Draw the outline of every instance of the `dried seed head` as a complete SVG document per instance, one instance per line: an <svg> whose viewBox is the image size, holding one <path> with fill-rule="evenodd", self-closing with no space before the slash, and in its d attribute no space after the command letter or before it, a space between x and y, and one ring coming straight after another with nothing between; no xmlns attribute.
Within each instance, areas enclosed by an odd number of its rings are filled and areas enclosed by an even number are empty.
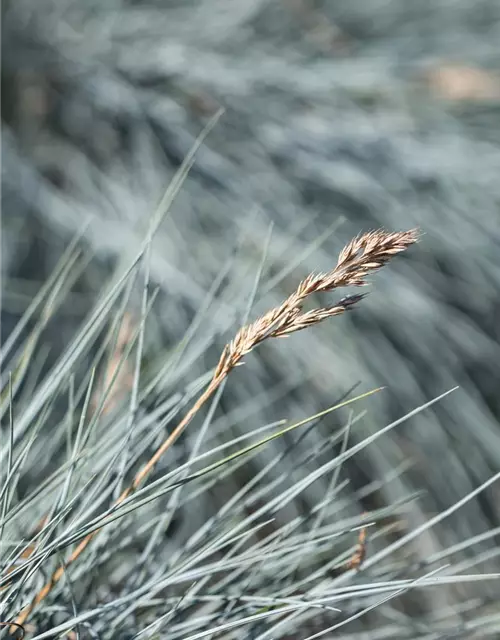
<svg viewBox="0 0 500 640"><path fill-rule="evenodd" d="M369 232L354 239L342 250L335 268L329 273L310 274L299 284L296 290L279 307L273 308L253 323L239 330L232 342L225 348L215 372L214 378L224 377L239 362L242 357L267 338L276 337L284 337L318 323L330 317L338 315L351 308L363 298L363 294L346 296L335 306L314 309L303 313L303 306L308 297L314 294L328 292L343 286L367 286L366 277L383 266L395 255L403 251L418 240L418 234L416 230L389 233L379 230Z"/></svg>

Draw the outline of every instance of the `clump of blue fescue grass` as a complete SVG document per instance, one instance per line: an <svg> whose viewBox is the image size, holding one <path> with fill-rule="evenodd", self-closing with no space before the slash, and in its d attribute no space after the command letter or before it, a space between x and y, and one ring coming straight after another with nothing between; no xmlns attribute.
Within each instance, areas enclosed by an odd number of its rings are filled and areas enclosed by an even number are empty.
<svg viewBox="0 0 500 640"><path fill-rule="evenodd" d="M2 336L14 322L25 277L35 290L50 265L87 215L94 217L87 238L97 257L83 273L86 289L99 295L111 261L137 254L152 203L189 149L214 101L229 109L201 152L170 217L160 228L150 252L151 283L161 288L149 315L143 366L155 355L166 365L154 384L155 394L140 393L138 411L150 412L214 365L228 336L239 326L269 220L273 222L273 236L252 316L278 304L311 270L328 270L341 247L362 229L422 227L426 241L377 278L377 294L364 301L362 311L291 338L286 348L277 341L257 351L229 381L210 425L214 446L285 416L294 421L329 405L360 380L365 388L388 386L369 401L369 417L356 421L349 442L356 442L457 383L461 390L347 461L340 473L351 515L380 508L421 490L401 522L411 530L473 490L500 468L498 371L498 269L500 174L498 102L442 100L425 80L426 71L446 69L453 60L484 73L499 66L496 26L500 5L496 0L413 2L409 22L407 6L397 2L276 3L247 0L226 1L222 13L210 3L121 3L112 9L105 3L18 0L5 3L3 59L6 103L3 117L2 216L2 263L6 292L2 312ZM411 542L412 566L498 526L496 486ZM283 472L290 482L302 481L315 465L312 453L349 418L345 410L326 417L302 439L289 434L269 443L246 467L251 478L287 444L290 453L267 474L277 482ZM435 590L418 590L398 600L404 612L437 619L452 606L466 602L475 616L477 604L499 598L493 582ZM45 330L22 394L29 399L40 370L69 344L84 302L78 282ZM241 473L228 474L223 485L193 509L177 508L166 545L196 518L205 519L241 486ZM48 461L56 461L61 441L42 429L36 464L26 464L19 490L43 480ZM276 514L282 520L306 515L328 492L329 480L322 476ZM456 563L483 558L476 570L500 571L500 558L491 551L491 538L453 552ZM171 453L175 460L185 462L198 429L193 424ZM62 396L53 404L51 424L59 424L68 400ZM79 359L74 382L78 389L91 364ZM231 265L230 252L243 225L246 237ZM374 614L357 622L372 635ZM189 324L191 340L172 354ZM213 304L199 314L213 281ZM461 609L456 624L470 614Z"/></svg>
<svg viewBox="0 0 500 640"><path fill-rule="evenodd" d="M149 247L162 216L178 190L194 157L189 156L160 204L145 241L132 264L115 278L54 369L41 380L29 375L46 326L87 260L75 241L3 350L2 412L1 565L2 622L18 621L35 640L73 633L71 637L176 638L312 638L333 633L352 637L369 627L372 637L439 637L444 634L496 633L499 624L484 602L459 601L460 587L498 578L496 574L474 575L472 568L497 550L489 550L458 563L457 554L495 537L496 530L465 540L460 548L444 548L416 562L411 545L498 479L500 473L417 527L404 521L419 493L409 493L362 514L356 511L355 498L369 497L408 474L410 464L400 464L353 494L342 464L377 444L384 436L448 394L442 394L387 425L363 435L364 412L354 413L372 391L352 398L352 392L319 413L292 424L261 424L236 435L232 424L214 419L228 373L247 352L268 337L286 335L344 311L361 300L352 295L331 306L303 312L304 297L347 284L359 284L392 255L414 241L414 236L375 233L355 240L340 257L337 270L306 279L284 304L242 330L228 346L214 372L169 391L147 412L142 403L174 364L180 365L190 346L195 352L205 347L193 340L202 317L205 324L216 291L212 291L178 352L157 358L158 367L145 372L142 366L148 316L154 302L148 266ZM184 458L176 457L175 448L160 446L186 419L204 387L208 409L201 424L193 425ZM454 605L411 619L419 604L418 594L405 601L409 594L433 590ZM122 333L134 284L142 279L141 307L135 324L129 321L126 341ZM365 531L369 542L360 567L350 568L360 530ZM301 496L316 482L327 487L320 498L301 508ZM342 409L351 409L335 428L323 433L319 426ZM262 454L275 442L285 443L265 459ZM283 462L295 453L296 475ZM244 317L259 289L257 276ZM90 356L90 364L79 380L79 367ZM313 430L317 437L310 446L306 438ZM66 409L62 418L56 408L62 401ZM35 469L40 482L29 483ZM147 467L160 449L163 456ZM349 271L350 261L357 262L357 270ZM34 328L27 332L28 321L35 319Z"/></svg>

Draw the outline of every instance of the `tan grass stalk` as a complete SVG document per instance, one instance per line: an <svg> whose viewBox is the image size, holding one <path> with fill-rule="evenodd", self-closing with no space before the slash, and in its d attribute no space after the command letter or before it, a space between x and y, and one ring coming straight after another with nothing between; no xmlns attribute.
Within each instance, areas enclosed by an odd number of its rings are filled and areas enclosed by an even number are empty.
<svg viewBox="0 0 500 640"><path fill-rule="evenodd" d="M377 229L354 239L343 249L333 270L327 273L311 274L300 283L297 289L278 307L272 309L251 324L241 328L231 342L224 348L212 379L200 397L151 458L136 475L132 484L123 491L114 506L118 505L136 490L153 470L160 459L181 434L196 414L234 368L242 363L242 358L267 338L284 337L344 312L362 299L362 295L346 296L335 305L304 311L303 307L307 299L314 294L330 292L340 287L366 285L366 277L383 266L395 255L405 250L419 239L417 230L390 233ZM60 566L30 604L20 614L15 623L22 625L33 610L47 595L64 574L64 568ZM66 561L66 567L77 559L100 530L96 529L85 537L76 547Z"/></svg>
<svg viewBox="0 0 500 640"><path fill-rule="evenodd" d="M133 338L135 329L133 318L130 313L125 313L119 329L116 341L108 363L101 380L99 387L93 395L91 405L93 414L98 410L100 401L102 394L107 393L107 397L101 410L101 415L106 415L112 412L132 389L134 377L132 364L129 358L122 363L121 361L127 346Z"/></svg>

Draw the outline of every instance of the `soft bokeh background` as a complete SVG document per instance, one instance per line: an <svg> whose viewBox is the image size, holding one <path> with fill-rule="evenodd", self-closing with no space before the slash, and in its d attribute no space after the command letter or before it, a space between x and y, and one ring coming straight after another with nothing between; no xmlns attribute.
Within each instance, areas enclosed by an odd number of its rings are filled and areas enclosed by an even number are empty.
<svg viewBox="0 0 500 640"><path fill-rule="evenodd" d="M151 250L151 278L161 290L148 326L146 353L157 355L180 341L211 285L237 249L224 292L200 329L197 340L216 335L204 355L176 373L175 383L184 384L212 367L222 346L242 319L272 223L273 227L263 277L250 317L280 301L309 271L331 269L343 244L357 233L382 226L394 231L420 226L423 241L373 278L372 293L350 314L259 350L228 380L218 420L234 421L238 430L283 418L301 418L329 406L358 381L358 391L385 385L387 389L363 404L369 415L353 432L354 442L457 384L461 387L437 406L410 420L351 462L348 471L353 493L352 513L391 503L414 490L424 490L408 518L410 528L454 503L500 468L500 4L495 0L420 0L416 2L341 0L326 2L299 0L124 1L14 0L3 3L2 123L3 127L2 260L2 336L4 340L72 237L90 219L85 239L95 258L45 338L51 348L48 364L58 355L92 303L111 268L133 256L159 198L210 116L221 106L227 110L207 140ZM494 486L414 544L417 558L500 524L499 490ZM375 502L365 503L353 492L410 457L415 465L403 478L383 486ZM304 494L303 509L324 490L319 481ZM491 586L472 586L474 597L492 596ZM499 570L499 560L492 554L487 569ZM442 593L426 605L439 608Z"/></svg>

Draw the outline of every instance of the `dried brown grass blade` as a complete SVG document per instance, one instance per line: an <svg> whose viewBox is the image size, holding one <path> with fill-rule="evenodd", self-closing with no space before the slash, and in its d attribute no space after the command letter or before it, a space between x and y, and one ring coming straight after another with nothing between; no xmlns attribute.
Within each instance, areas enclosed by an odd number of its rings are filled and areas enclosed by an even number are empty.
<svg viewBox="0 0 500 640"><path fill-rule="evenodd" d="M361 295L347 296L334 306L319 308L304 312L303 307L307 299L314 294L329 292L344 286L365 286L367 277L387 263L393 257L418 241L418 231L414 230L388 233L382 230L372 231L355 238L343 249L333 270L327 273L311 274L302 281L296 290L280 306L270 310L251 324L241 328L233 339L224 349L211 381L200 397L151 458L136 475L132 484L123 491L114 506L119 505L136 490L153 470L162 456L178 438L196 414L234 368L241 363L242 358L267 338L283 337L311 326L333 316L339 315L353 306L362 299ZM22 625L36 606L47 596L64 574L64 567L59 567L33 600L18 616L16 623ZM75 561L98 533L98 528L82 540L67 559L66 567Z"/></svg>

